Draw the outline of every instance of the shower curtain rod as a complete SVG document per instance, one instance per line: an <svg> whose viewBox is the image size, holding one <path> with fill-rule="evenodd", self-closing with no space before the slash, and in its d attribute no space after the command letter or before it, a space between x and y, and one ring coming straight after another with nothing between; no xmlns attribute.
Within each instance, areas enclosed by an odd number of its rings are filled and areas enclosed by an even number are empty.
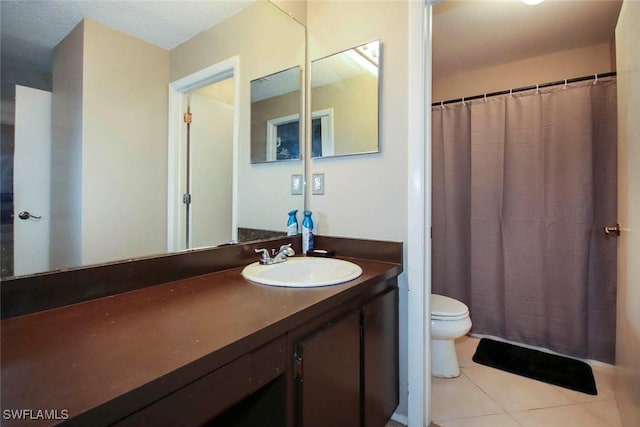
<svg viewBox="0 0 640 427"><path fill-rule="evenodd" d="M546 83L513 89L479 95L474 95L474 96L437 102L432 103L432 107L441 106L454 103L462 102L496 96L509 94L519 92L538 89L557 85L561 85L583 81L594 80L601 78L616 76L616 72L605 73L597 74L581 77L558 81Z"/></svg>

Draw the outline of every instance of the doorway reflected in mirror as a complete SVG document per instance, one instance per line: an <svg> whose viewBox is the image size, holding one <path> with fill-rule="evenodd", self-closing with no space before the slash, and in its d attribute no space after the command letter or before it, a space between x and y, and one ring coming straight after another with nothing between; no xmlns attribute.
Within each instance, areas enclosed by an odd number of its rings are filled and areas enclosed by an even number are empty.
<svg viewBox="0 0 640 427"><path fill-rule="evenodd" d="M259 163L301 159L301 141L302 141L300 121L301 113L301 68L297 66L262 77L251 81L251 163Z"/></svg>

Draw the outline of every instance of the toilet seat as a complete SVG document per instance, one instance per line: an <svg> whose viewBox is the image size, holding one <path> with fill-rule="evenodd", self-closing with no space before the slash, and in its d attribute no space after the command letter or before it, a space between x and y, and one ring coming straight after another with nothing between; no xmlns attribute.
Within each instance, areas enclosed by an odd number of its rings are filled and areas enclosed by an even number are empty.
<svg viewBox="0 0 640 427"><path fill-rule="evenodd" d="M464 319L469 316L469 312L468 308L464 303L452 298L435 294L431 294L431 320L451 321Z"/></svg>

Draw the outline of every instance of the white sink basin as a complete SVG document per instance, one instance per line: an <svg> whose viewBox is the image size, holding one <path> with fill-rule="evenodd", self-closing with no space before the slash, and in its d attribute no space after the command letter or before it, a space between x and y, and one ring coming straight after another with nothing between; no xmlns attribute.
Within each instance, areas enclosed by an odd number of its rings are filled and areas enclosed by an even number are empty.
<svg viewBox="0 0 640 427"><path fill-rule="evenodd" d="M287 287L316 287L333 285L343 283L359 277L362 273L361 267L348 261L330 258L310 258L299 257L291 258L284 262L270 265L262 265L256 262L245 267L242 271L242 276L247 279L265 285Z"/></svg>

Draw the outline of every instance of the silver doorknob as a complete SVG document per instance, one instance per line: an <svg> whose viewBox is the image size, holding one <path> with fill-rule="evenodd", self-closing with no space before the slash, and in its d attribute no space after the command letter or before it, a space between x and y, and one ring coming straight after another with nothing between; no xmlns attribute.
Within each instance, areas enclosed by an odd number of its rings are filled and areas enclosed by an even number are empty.
<svg viewBox="0 0 640 427"><path fill-rule="evenodd" d="M620 236L621 229L619 224L618 223L614 226L606 226L604 227L604 231L605 235L609 236L613 235L614 236Z"/></svg>
<svg viewBox="0 0 640 427"><path fill-rule="evenodd" d="M23 211L18 214L19 219L26 220L31 218L39 220L40 219L42 219L42 216L38 216L34 215L27 211Z"/></svg>

